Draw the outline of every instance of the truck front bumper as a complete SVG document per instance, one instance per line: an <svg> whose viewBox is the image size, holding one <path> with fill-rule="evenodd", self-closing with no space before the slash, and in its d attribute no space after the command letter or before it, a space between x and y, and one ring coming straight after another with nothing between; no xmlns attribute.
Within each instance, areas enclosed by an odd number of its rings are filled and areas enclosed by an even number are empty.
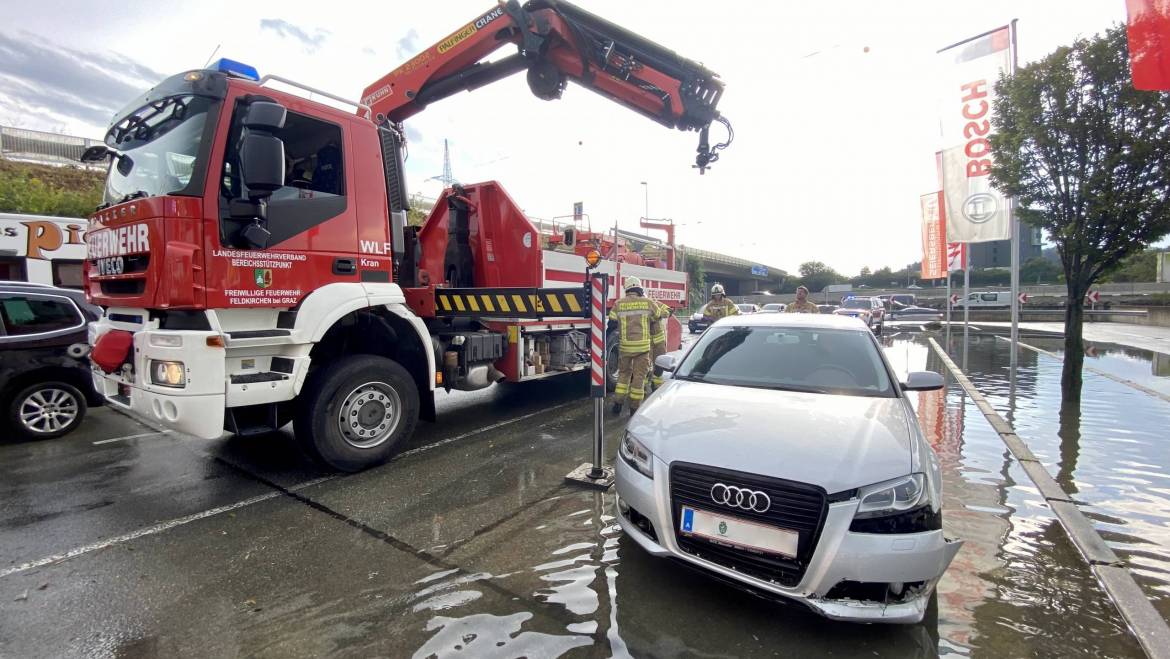
<svg viewBox="0 0 1170 659"><path fill-rule="evenodd" d="M178 432L206 439L217 438L223 434L225 407L225 356L223 347L209 346L206 338L219 336L216 332L187 330L157 330L103 318L89 325L90 346L106 331L116 329L133 332L133 340L129 355L120 369L109 374L94 366L92 372L94 387L109 405L130 411ZM178 362L183 365L184 383L180 388L154 384L150 378L151 360ZM152 341L152 336L163 336L167 339Z"/></svg>

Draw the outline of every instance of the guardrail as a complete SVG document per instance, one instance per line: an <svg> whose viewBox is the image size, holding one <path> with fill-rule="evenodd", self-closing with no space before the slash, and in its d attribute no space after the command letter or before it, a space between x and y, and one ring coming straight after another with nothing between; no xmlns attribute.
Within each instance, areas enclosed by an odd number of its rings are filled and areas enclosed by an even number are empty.
<svg viewBox="0 0 1170 659"><path fill-rule="evenodd" d="M0 159L56 166L68 165L90 169L105 169L105 164L82 164L79 158L87 147L102 143L100 140L7 126L0 126Z"/></svg>

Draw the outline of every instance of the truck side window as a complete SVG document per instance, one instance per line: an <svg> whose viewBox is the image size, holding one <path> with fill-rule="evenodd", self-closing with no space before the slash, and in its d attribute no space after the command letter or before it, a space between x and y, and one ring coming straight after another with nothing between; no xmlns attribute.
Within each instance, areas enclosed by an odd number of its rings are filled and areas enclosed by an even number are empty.
<svg viewBox="0 0 1170 659"><path fill-rule="evenodd" d="M998 301L998 295L995 293L985 293L981 295L983 301L995 302Z"/></svg>
<svg viewBox="0 0 1170 659"><path fill-rule="evenodd" d="M284 142L286 163L284 186L274 191L268 201L268 230L272 233L269 245L274 245L341 214L347 208L342 126L305 115L289 111L284 128L276 134ZM238 156L236 149L239 133L235 122L229 138L229 148L225 160L221 193L225 203L240 195L242 187L238 179ZM224 237L228 238L241 227L225 227ZM241 105L236 111L237 119L246 109Z"/></svg>

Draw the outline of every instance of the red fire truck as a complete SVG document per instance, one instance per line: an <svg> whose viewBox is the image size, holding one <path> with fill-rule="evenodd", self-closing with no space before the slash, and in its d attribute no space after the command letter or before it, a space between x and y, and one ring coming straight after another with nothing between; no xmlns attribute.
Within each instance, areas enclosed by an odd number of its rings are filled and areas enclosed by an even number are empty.
<svg viewBox="0 0 1170 659"><path fill-rule="evenodd" d="M270 431L292 421L298 440L330 467L354 471L386 460L421 418L433 421L435 389L475 390L501 380L520 382L588 368L588 292L584 284L585 252L598 248L608 257L599 267L616 282L633 273L646 283L649 294L677 307L686 303L686 274L643 261L615 238L608 243L588 231L540 232L496 181L446 189L422 227L407 226L408 198L403 174L404 120L437 100L525 70L531 90L542 99L556 99L570 80L672 128L700 132L696 166L702 174L730 141L730 127L715 109L724 88L716 75L699 64L567 3L552 0L510 1L494 7L368 87L352 113L306 97L345 100L229 60L168 78L126 107L112 122L103 146L92 147L84 159L110 159L104 203L91 218L87 236L86 291L106 312L90 329L95 384L110 402L185 433L205 438ZM707 132L714 121L728 127L728 141L710 145ZM519 52L491 62L483 58L509 43ZM671 337L676 346L680 328L672 318Z"/></svg>

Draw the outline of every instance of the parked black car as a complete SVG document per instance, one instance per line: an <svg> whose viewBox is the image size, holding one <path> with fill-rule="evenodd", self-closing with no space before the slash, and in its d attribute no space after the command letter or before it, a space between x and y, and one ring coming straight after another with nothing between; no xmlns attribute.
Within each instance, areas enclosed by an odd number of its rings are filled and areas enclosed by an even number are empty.
<svg viewBox="0 0 1170 659"><path fill-rule="evenodd" d="M88 361L87 324L100 316L101 309L86 302L82 291L24 282L0 282L0 412L4 413L0 424L19 437L34 439L55 438L70 432L80 424L89 406L101 404L101 399L93 388Z"/></svg>

